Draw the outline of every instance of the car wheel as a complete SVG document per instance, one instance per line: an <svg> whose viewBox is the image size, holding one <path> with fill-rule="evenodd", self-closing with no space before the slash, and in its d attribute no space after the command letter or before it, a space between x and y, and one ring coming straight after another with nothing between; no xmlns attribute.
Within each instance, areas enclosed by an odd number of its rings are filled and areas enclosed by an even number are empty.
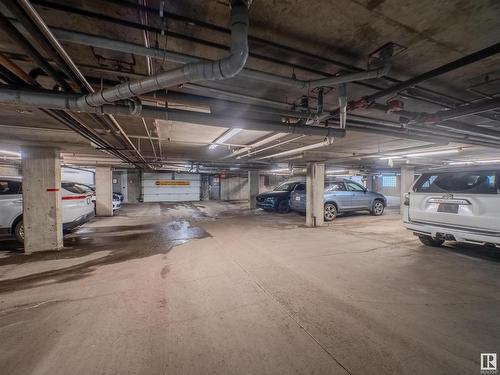
<svg viewBox="0 0 500 375"><path fill-rule="evenodd" d="M337 210L336 206L332 203L326 203L324 207L324 220L327 221L332 221L336 218L337 214Z"/></svg>
<svg viewBox="0 0 500 375"><path fill-rule="evenodd" d="M372 207L371 213L375 216L381 216L383 213L385 208L383 202L379 200L375 200Z"/></svg>
<svg viewBox="0 0 500 375"><path fill-rule="evenodd" d="M439 239L435 239L429 236L426 236L423 235L419 236L419 239L424 245L434 247L441 247L444 242L444 240Z"/></svg>
<svg viewBox="0 0 500 375"><path fill-rule="evenodd" d="M277 208L278 213L283 213L281 214L287 213L290 211L290 207L288 202L289 201L283 200L279 202Z"/></svg>
<svg viewBox="0 0 500 375"><path fill-rule="evenodd" d="M21 219L16 225L14 229L14 235L17 241L22 244L24 243L25 235L23 222Z"/></svg>

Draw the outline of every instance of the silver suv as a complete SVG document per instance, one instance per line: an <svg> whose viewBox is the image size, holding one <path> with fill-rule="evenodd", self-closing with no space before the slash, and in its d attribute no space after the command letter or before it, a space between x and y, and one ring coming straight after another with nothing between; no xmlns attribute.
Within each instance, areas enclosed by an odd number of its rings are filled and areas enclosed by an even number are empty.
<svg viewBox="0 0 500 375"><path fill-rule="evenodd" d="M431 246L440 246L447 240L479 244L500 245L500 168L484 167L475 167L424 173L414 184L410 192L406 194L404 204L403 219L405 227L419 237L422 243Z"/></svg>
<svg viewBox="0 0 500 375"><path fill-rule="evenodd" d="M17 176L0 176L0 233L7 234L13 236L20 242L24 243L23 207L22 190L22 178ZM94 215L94 204L92 200L92 191L88 188L81 184L66 181L62 181L61 185L62 213L63 230L70 230L90 220Z"/></svg>
<svg viewBox="0 0 500 375"><path fill-rule="evenodd" d="M386 198L381 194L368 190L356 182L346 179L338 179L325 182L324 201L324 217L325 221L331 221L335 219L338 213L353 211L361 211L366 210L376 216L382 215L387 204ZM306 183L301 183L296 186L290 196L290 208L295 211L306 212Z"/></svg>

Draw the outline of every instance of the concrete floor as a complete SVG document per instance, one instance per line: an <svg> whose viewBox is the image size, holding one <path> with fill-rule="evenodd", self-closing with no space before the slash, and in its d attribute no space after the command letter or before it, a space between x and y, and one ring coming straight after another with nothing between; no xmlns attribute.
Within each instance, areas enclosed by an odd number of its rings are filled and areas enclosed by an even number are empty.
<svg viewBox="0 0 500 375"><path fill-rule="evenodd" d="M480 352L500 352L500 264L496 253L489 254L478 248L450 247L439 249L425 247L402 228L398 213L390 212L378 218L363 214L340 217L332 224L315 230L303 227L304 217L294 213L284 215L246 211L241 204L209 202L193 205L162 205L158 204L126 205L117 217L97 219L66 238L67 251L32 255L5 252L0 262L0 374L342 374L479 374ZM0 250L12 248L12 241L0 241Z"/></svg>

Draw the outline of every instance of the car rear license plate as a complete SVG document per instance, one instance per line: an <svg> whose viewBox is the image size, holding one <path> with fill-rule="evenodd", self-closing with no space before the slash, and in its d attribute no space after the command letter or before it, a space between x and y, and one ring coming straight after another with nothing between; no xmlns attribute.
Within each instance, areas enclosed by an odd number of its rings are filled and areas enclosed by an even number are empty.
<svg viewBox="0 0 500 375"><path fill-rule="evenodd" d="M295 199L296 201L300 201L300 197L298 196L296 196Z"/></svg>
<svg viewBox="0 0 500 375"><path fill-rule="evenodd" d="M447 213L452 213L456 214L458 213L459 205L457 204L444 203L440 203L438 207L438 212Z"/></svg>

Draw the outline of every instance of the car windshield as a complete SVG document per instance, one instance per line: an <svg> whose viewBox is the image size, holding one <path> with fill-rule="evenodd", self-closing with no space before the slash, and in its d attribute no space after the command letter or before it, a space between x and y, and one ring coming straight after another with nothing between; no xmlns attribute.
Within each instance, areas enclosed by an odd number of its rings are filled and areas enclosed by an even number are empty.
<svg viewBox="0 0 500 375"><path fill-rule="evenodd" d="M283 184L282 184L273 189L273 191L285 191L283 192L291 191L295 185L295 183L285 183Z"/></svg>

